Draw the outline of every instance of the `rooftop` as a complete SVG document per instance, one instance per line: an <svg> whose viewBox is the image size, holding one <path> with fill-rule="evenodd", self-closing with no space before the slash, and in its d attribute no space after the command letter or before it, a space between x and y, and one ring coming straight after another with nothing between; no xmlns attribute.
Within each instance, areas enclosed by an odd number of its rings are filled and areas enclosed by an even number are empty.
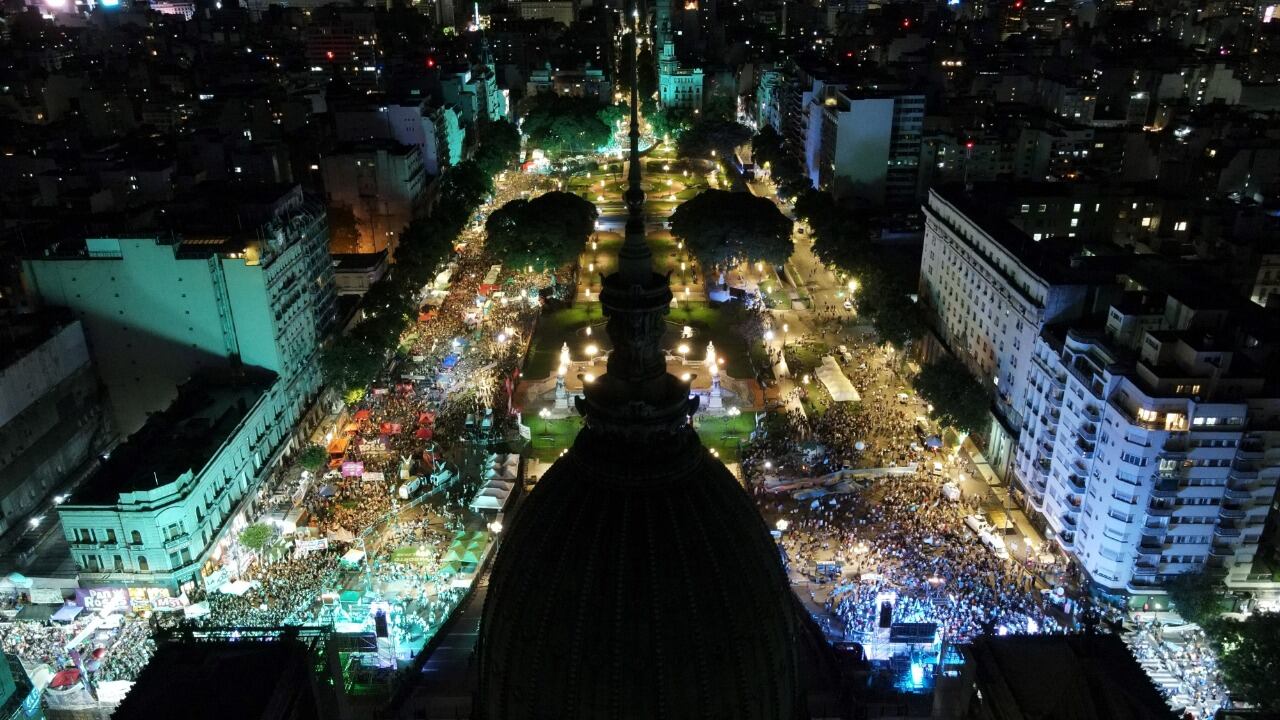
<svg viewBox="0 0 1280 720"><path fill-rule="evenodd" d="M275 380L273 373L253 368L244 368L233 374L222 375L208 374L194 377L180 388L178 396L168 408L150 416L146 424L115 450L93 475L84 482L69 501L70 506L115 504L122 493L151 489L171 482L188 470L198 474Z"/></svg>
<svg viewBox="0 0 1280 720"><path fill-rule="evenodd" d="M1080 255L1084 241L1064 238L1054 238L1038 241L1016 227L1000 213L1001 202L993 202L993 198L977 197L977 191L966 190L963 185L954 184L933 188L930 193L958 211L980 228L1005 250L1031 271L1048 283L1058 285L1084 284L1090 282L1094 274L1088 270L1092 261Z"/></svg>
<svg viewBox="0 0 1280 720"><path fill-rule="evenodd" d="M69 314L47 310L38 313L18 315L8 315L0 318L0 373L17 361L42 345L72 320Z"/></svg>
<svg viewBox="0 0 1280 720"><path fill-rule="evenodd" d="M971 649L976 671L976 680L989 716L1001 720L1019 718L1051 718L1055 720L1173 720L1174 714L1118 636L1085 634L1072 636L1056 635L984 637L975 641Z"/></svg>
<svg viewBox="0 0 1280 720"><path fill-rule="evenodd" d="M308 677L309 651L300 640L280 639L275 641L222 641L210 640L167 643L161 645L113 716L118 720L147 719L179 715L190 720L221 720L228 718L247 720L273 720L277 718L309 719L320 717Z"/></svg>

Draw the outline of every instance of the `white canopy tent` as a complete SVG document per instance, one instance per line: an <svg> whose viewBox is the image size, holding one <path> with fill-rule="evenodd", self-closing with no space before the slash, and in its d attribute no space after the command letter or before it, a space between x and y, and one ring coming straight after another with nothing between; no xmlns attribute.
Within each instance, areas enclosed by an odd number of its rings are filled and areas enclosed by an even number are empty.
<svg viewBox="0 0 1280 720"><path fill-rule="evenodd" d="M850 380L845 376L832 356L823 356L820 366L814 372L835 401L840 402L850 401L855 402L860 401L860 396Z"/></svg>

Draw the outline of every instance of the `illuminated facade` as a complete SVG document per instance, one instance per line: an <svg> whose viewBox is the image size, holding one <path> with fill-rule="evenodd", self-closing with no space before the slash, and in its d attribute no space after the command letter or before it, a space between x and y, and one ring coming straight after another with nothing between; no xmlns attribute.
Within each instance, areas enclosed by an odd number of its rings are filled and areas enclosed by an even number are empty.
<svg viewBox="0 0 1280 720"><path fill-rule="evenodd" d="M164 588L175 594L205 583L205 577L219 561L246 566L248 552L232 548L233 534L246 525L245 509L271 469L274 456L288 447L290 431L306 408L305 398L290 396L287 385L267 371L205 373L183 386L172 406L154 415L58 508L62 529L85 587L111 586Z"/></svg>
<svg viewBox="0 0 1280 720"><path fill-rule="evenodd" d="M1204 571L1223 574L1230 586L1246 587L1280 474L1274 455L1280 436L1274 429L1280 400L1264 399L1264 378L1256 366L1229 343L1214 338L1217 322L1169 297L1153 304L1122 300L1110 306L1105 329L1047 332L1038 339L1029 372L1023 429L1018 445L1015 474L1029 507L1041 513L1059 547L1077 560L1096 584L1112 592L1147 592L1177 573Z"/></svg>
<svg viewBox="0 0 1280 720"><path fill-rule="evenodd" d="M268 220L255 228L202 237L165 235L125 238L90 238L74 249L65 249L25 263L24 273L28 289L43 304L69 308L84 326L101 379L108 391L118 431L127 435L141 426L148 415L171 404L178 386L199 370L223 368L239 363L277 373L292 397L313 397L322 383L317 361L319 341L334 319L334 277L328 249L328 228L325 210L293 187L264 208ZM234 228L238 219L233 216L222 221Z"/></svg>

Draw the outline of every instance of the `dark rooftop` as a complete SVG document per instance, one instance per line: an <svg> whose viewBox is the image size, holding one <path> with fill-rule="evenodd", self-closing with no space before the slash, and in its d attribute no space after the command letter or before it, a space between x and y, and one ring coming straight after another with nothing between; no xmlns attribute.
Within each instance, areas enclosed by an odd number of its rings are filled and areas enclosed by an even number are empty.
<svg viewBox="0 0 1280 720"><path fill-rule="evenodd" d="M0 372L15 362L37 348L54 335L72 320L69 314L52 310L23 315L10 315L0 318Z"/></svg>
<svg viewBox="0 0 1280 720"><path fill-rule="evenodd" d="M169 483L188 470L198 473L276 378L274 374L260 369L245 368L233 376L202 375L189 380L180 388L178 397L168 408L151 416L143 427L112 452L109 458L75 493L68 506L114 504L121 493L148 489Z"/></svg>
<svg viewBox="0 0 1280 720"><path fill-rule="evenodd" d="M387 250L382 250L375 253L336 253L331 255L336 270L343 271L364 271L371 270L386 263Z"/></svg>
<svg viewBox="0 0 1280 720"><path fill-rule="evenodd" d="M1053 238L1037 241L1011 223L999 210L1005 198L979 197L979 188L968 192L963 185L953 184L932 188L934 192L944 201L950 204L977 225L1002 247L1034 273L1049 283L1067 285L1088 283L1094 274L1080 265L1080 261L1090 262L1080 254L1084 244L1081 239Z"/></svg>
<svg viewBox="0 0 1280 720"><path fill-rule="evenodd" d="M166 643L161 645L113 716L117 720L152 720L156 718L181 717L190 720L309 720L319 717L317 702L308 678L309 650L298 639L281 639L274 641L193 641Z"/></svg>
<svg viewBox="0 0 1280 720"><path fill-rule="evenodd" d="M1114 635L1040 635L1024 636L983 637L974 642L971 651L975 664L977 686L981 691L982 703L989 712L985 716L1000 720L1030 718L1045 720L1174 720L1175 715L1119 637Z"/></svg>

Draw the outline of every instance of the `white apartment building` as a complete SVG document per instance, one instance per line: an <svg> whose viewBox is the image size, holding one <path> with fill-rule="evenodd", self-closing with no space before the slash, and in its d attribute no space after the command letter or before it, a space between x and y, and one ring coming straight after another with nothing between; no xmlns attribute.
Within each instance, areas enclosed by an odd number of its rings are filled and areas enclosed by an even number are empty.
<svg viewBox="0 0 1280 720"><path fill-rule="evenodd" d="M917 202L919 164L925 104L923 95L867 95L827 86L826 91L812 97L808 106L809 120L807 128L805 155L811 180L819 187L832 189L836 194L852 196L876 206L903 207Z"/></svg>
<svg viewBox="0 0 1280 720"><path fill-rule="evenodd" d="M1042 514L1058 547L1077 560L1097 586L1114 593L1146 593L1174 574L1203 570L1224 574L1228 584L1245 588L1280 475L1280 432L1275 431L1280 399L1266 398L1261 371L1226 338L1202 328L1195 314L1170 297L1163 308L1120 302L1109 309L1105 329L1048 330L1038 339L1030 373L1014 474L1029 506Z"/></svg>
<svg viewBox="0 0 1280 720"><path fill-rule="evenodd" d="M921 266L920 301L934 313L936 329L943 343L993 392L997 409L1013 427L1019 426L1020 400L1026 394L1027 373L1036 339L1044 325L1081 316L1088 293L1082 271L1072 278L1070 265L1046 243L1038 243L1002 219L988 217L974 208L961 190L933 189L924 208L926 222Z"/></svg>

